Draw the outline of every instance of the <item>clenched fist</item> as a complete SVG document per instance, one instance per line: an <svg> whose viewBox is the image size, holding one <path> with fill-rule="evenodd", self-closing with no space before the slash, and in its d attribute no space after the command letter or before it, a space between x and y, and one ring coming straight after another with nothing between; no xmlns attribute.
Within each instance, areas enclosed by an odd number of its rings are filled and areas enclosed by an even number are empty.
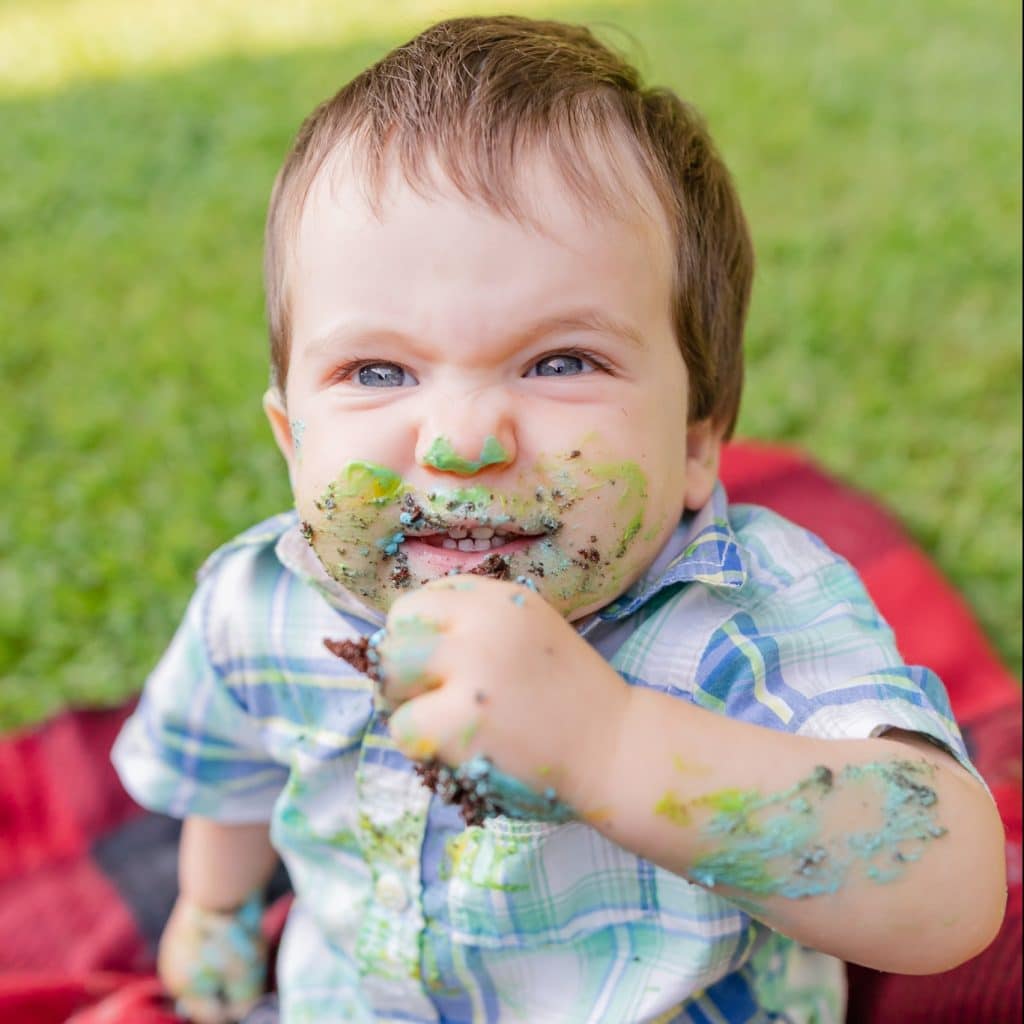
<svg viewBox="0 0 1024 1024"><path fill-rule="evenodd" d="M502 773L538 792L551 792L584 815L599 802L603 779L602 766L610 761L629 691L627 684L552 607L526 586L479 577L460 576L438 580L400 598L391 608L384 634L374 644L383 699L392 710L389 729L396 744L409 758L456 767L485 757Z"/></svg>
<svg viewBox="0 0 1024 1024"><path fill-rule="evenodd" d="M255 895L236 911L218 911L205 909L183 897L179 897L161 939L158 955L158 972L165 987L176 999L178 1011L196 1024L228 1024L241 1019L262 995L266 976L267 946L260 929L262 900Z"/></svg>

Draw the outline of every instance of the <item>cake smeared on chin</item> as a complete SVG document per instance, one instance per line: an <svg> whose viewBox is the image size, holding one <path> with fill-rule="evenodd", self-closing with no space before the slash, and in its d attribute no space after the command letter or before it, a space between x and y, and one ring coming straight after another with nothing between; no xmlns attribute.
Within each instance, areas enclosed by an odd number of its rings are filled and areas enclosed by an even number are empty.
<svg viewBox="0 0 1024 1024"><path fill-rule="evenodd" d="M387 611L401 592L442 576L475 571L501 579L526 578L564 616L612 601L638 575L663 524L647 522L647 479L638 465L628 461L595 463L582 458L579 448L534 466L526 480L521 474L511 487L468 482L463 486L414 487L390 468L365 461L351 461L310 500L298 502L303 534L332 578L374 607Z"/></svg>

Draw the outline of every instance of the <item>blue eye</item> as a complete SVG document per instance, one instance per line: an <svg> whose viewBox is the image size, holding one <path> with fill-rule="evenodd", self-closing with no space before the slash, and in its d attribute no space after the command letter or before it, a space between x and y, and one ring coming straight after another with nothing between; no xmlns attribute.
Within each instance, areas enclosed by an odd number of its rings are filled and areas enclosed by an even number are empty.
<svg viewBox="0 0 1024 1024"><path fill-rule="evenodd" d="M366 387L383 388L410 387L417 383L414 377L401 367L396 364L385 362L365 364L359 367L356 376L359 384Z"/></svg>
<svg viewBox="0 0 1024 1024"><path fill-rule="evenodd" d="M564 353L545 357L537 362L527 374L527 376L548 377L555 377L572 376L590 372L596 368L594 363L579 355Z"/></svg>

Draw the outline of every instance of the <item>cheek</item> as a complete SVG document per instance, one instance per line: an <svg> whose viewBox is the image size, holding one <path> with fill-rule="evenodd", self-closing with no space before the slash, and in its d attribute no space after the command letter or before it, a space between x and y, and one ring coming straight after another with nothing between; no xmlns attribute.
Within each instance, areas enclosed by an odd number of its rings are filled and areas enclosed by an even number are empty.
<svg viewBox="0 0 1024 1024"><path fill-rule="evenodd" d="M543 474L558 502L557 515L559 529L511 560L512 576L522 574L534 580L543 595L564 615L571 618L607 603L627 588L647 565L652 534L649 519L649 482L643 466L630 460L615 460L610 446L603 443L595 445L590 439L581 442L581 448L601 451L602 459L593 461L581 456L559 470L548 466Z"/></svg>
<svg viewBox="0 0 1024 1024"><path fill-rule="evenodd" d="M580 467L582 473L577 502L565 512L564 529L543 546L545 550L540 561L546 572L542 588L568 617L578 617L620 596L650 565L675 528L683 512L685 487L685 427L681 418L667 425L647 411L605 420L601 460ZM668 433L678 427L678 440Z"/></svg>
<svg viewBox="0 0 1024 1024"><path fill-rule="evenodd" d="M663 394L653 390L648 401L610 408L602 422L600 431L603 471L608 473L617 472L616 467L630 467L621 471L629 473L640 472L645 479L645 518L650 522L667 518L676 521L683 512L683 498L685 487L687 429L684 406L673 391L666 389Z"/></svg>
<svg viewBox="0 0 1024 1024"><path fill-rule="evenodd" d="M302 439L291 465L293 495L305 535L329 575L361 597L378 606L390 589L386 585L395 567L386 549L396 530L395 498L403 485L396 470L403 465L395 455L398 446L383 425L372 422L381 418L376 411L358 413L358 426L353 426L353 414L341 415L322 404L311 403L295 411L294 418L303 421Z"/></svg>
<svg viewBox="0 0 1024 1024"><path fill-rule="evenodd" d="M400 472L407 468L409 456L408 432L398 415L386 415L381 409L346 413L314 406L300 411L299 419L302 424L302 442L295 449L292 471L296 499L311 498L325 489L348 464L362 462L391 467ZM296 435L293 425L293 442Z"/></svg>
<svg viewBox="0 0 1024 1024"><path fill-rule="evenodd" d="M652 397L650 405L627 417L620 434L621 443L628 448L623 457L635 460L643 469L649 482L648 494L649 502L648 507L652 520L665 515L676 521L683 512L687 459L687 431L685 405L673 394Z"/></svg>
<svg viewBox="0 0 1024 1024"><path fill-rule="evenodd" d="M407 489L400 476L387 466L363 461L351 461L322 485L318 479L304 488L296 487L296 503L302 522L303 535L315 552L328 575L360 597L385 610L401 588L408 583L407 560L401 549L400 502Z"/></svg>

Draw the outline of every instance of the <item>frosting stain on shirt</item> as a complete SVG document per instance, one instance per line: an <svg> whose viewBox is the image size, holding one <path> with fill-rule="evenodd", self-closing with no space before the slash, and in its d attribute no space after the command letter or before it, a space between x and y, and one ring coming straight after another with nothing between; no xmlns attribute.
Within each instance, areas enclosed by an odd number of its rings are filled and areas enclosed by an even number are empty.
<svg viewBox="0 0 1024 1024"><path fill-rule="evenodd" d="M490 832L479 826L471 826L448 840L445 849L445 858L440 869L440 878L449 881L454 881L503 892L519 892L529 889L526 877L520 882L510 868L512 860L519 851L520 844L514 839Z"/></svg>

